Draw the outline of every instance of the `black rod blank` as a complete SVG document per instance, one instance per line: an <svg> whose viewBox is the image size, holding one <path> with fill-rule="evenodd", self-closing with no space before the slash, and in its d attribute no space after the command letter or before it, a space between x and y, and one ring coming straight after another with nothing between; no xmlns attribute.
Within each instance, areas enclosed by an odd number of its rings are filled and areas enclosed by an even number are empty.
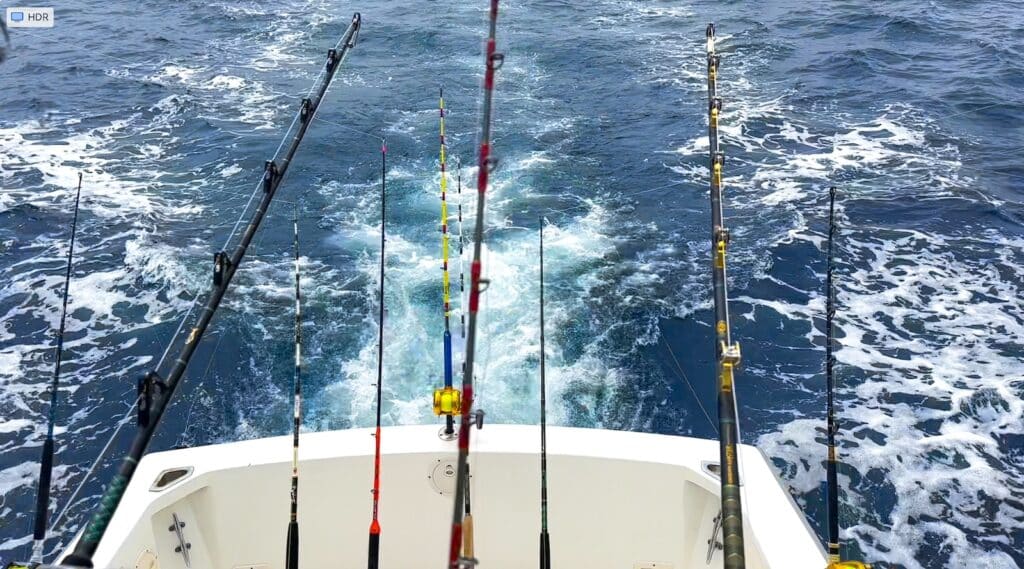
<svg viewBox="0 0 1024 569"><path fill-rule="evenodd" d="M539 231L540 239L539 253L540 293L539 299L540 323L540 417L541 483L541 523L540 546L540 569L551 569L551 558L550 539L548 529L548 508L546 422L546 371L544 301L544 276L543 219L541 219Z"/></svg>
<svg viewBox="0 0 1024 569"><path fill-rule="evenodd" d="M722 171L724 156L720 149L718 134L718 121L722 104L717 92L717 80L720 58L715 52L715 24L708 24L706 32L707 50L710 168L711 172L710 193L712 220L712 265L717 359L722 518L725 569L741 569L745 568L742 510L738 461L739 428L734 387L734 371L741 359L739 345L732 342L729 319L726 268L726 252L730 239L729 231L725 226L723 210Z"/></svg>
<svg viewBox="0 0 1024 569"><path fill-rule="evenodd" d="M54 434L58 401L59 382L70 282L82 184L82 174L79 173L69 245L62 303L62 308L55 350L55 364L50 389L47 435L43 445L40 466L40 475L38 484L33 537L34 541L31 559L32 563L41 563L46 536L47 524L49 516L49 504L55 447Z"/></svg>
<svg viewBox="0 0 1024 569"><path fill-rule="evenodd" d="M97 511L85 528L73 552L62 561L65 565L92 568L92 558L129 484L192 357L222 300L292 161L337 71L349 50L355 46L356 36L361 26L361 16L356 13L338 45L339 49L330 49L315 97L303 101L299 113L298 126L280 166L273 161L267 162L264 174L264 192L228 262L223 267L221 278L214 284L205 306L166 379L154 378L158 388L149 413L149 419L141 424L131 445L130 451L123 459L118 471L106 488Z"/></svg>

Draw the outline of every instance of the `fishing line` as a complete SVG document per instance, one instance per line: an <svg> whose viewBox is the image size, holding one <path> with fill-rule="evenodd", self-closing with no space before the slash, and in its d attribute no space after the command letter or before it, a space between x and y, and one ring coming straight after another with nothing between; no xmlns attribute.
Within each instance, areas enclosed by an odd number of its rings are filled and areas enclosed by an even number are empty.
<svg viewBox="0 0 1024 569"><path fill-rule="evenodd" d="M202 293L197 293L193 299L189 309L184 318L182 318L178 326L161 357L155 367L155 369L161 369L165 360L169 353L172 347L175 343L185 324L188 320L198 303L199 299L202 295Z"/></svg>
<svg viewBox="0 0 1024 569"><path fill-rule="evenodd" d="M227 332L221 331L217 338L217 341L207 360L203 375L199 382L199 386L204 386L210 375L210 370L213 366L214 355L220 352L220 343L223 342ZM188 407L188 412L185 418L185 425L184 430L178 440L178 445L180 447L186 436L191 425L190 419L197 402L198 398L194 397ZM253 244L249 250L248 257L255 260L260 258L259 249L263 244L263 239L266 234L261 233L253 240ZM293 206L297 206L299 202L292 202L283 199L279 199L275 201ZM246 313L242 311L241 316L244 320ZM193 308L195 308L197 302L193 301ZM178 332L180 332L182 326L178 325ZM199 300L198 294L195 301ZM163 353L167 356L167 350Z"/></svg>
<svg viewBox="0 0 1024 569"><path fill-rule="evenodd" d="M717 436L719 433L718 427L712 419L703 404L695 389L678 360L675 354L667 340L663 336L659 334L659 339L665 346L668 350L676 368L693 396L695 401L699 407Z"/></svg>
<svg viewBox="0 0 1024 569"><path fill-rule="evenodd" d="M261 176L260 180L255 186L245 206L241 211L239 216L221 248L223 250L227 250L241 223L246 216L253 202L264 186L264 177ZM292 122L286 131L272 157L270 162L276 162L278 155L296 123L301 115L301 109L294 117Z"/></svg>
<svg viewBox="0 0 1024 569"><path fill-rule="evenodd" d="M246 205L221 249L226 250L255 198L259 193L264 184L262 177L254 189ZM358 26L354 35L349 38L343 37L337 42L333 51L341 53L338 59L333 65L335 69L343 64L349 53L349 49L339 50L340 46L351 39L351 44L346 47L354 46L358 37ZM272 156L271 161L275 163L284 145L288 140L296 124L305 112L301 108L295 115L293 119ZM305 98L309 101L319 86L320 81L328 71L327 67L322 66ZM318 103L313 109L312 115L307 118L307 124L316 120L320 106ZM321 95L321 101L330 92L331 81ZM282 167L287 167L287 158Z"/></svg>
<svg viewBox="0 0 1024 569"><path fill-rule="evenodd" d="M572 198L585 202L559 209L548 208L544 210L545 215L550 215L568 212L574 209L596 205L585 201L592 199L619 199L631 197L648 193L676 186L683 185L694 184L691 181L683 180L652 188L631 192L618 193L614 195L596 196L591 196L587 197L581 196L571 196Z"/></svg>
<svg viewBox="0 0 1024 569"><path fill-rule="evenodd" d="M205 385L210 375L210 371L213 367L214 356L220 352L220 344L227 335L226 331L221 331L217 337L217 341L206 360L206 366L203 371L203 375L197 387ZM198 400L199 402L199 395L194 392L193 398L188 406L188 411L185 417L184 428L178 438L177 446L181 446L185 439L191 426L191 414L195 408ZM254 260L259 259L259 249L263 244L264 233L260 233L255 238L247 256ZM277 201L283 204L297 205L295 203L280 199ZM242 311L240 315L244 321L246 317L246 312ZM253 330L255 326L245 326ZM254 303L259 301L249 300Z"/></svg>
<svg viewBox="0 0 1024 569"><path fill-rule="evenodd" d="M221 331L215 344L214 349L209 353L208 361L203 374L199 381L200 387L206 384L214 359L214 355L219 353L221 343L227 334L226 331ZM178 440L178 446L182 446L187 438L188 432L192 424L191 419L192 413L195 406L198 401L198 397L193 397L189 410L186 416L184 429Z"/></svg>
<svg viewBox="0 0 1024 569"><path fill-rule="evenodd" d="M138 405L139 399L138 396L133 403L118 422L113 434L108 439L101 451L94 460L85 474L85 475L66 502L51 525L51 530L58 528L81 491L85 485L91 478L99 464L104 458L123 427L129 420L134 413Z"/></svg>
<svg viewBox="0 0 1024 569"><path fill-rule="evenodd" d="M350 127L342 124L318 117L315 117L317 121L356 133L365 135L384 142L385 138L381 135L371 133Z"/></svg>
<svg viewBox="0 0 1024 569"><path fill-rule="evenodd" d="M122 461L117 473L105 490L98 509L81 535L72 553L63 559L63 564L84 567L91 566L93 557L137 469L137 465L144 454L195 351L223 298L286 173L317 110L322 102L335 75L350 48L354 47L354 41L361 23L361 18L357 12L338 45L345 44L340 53L331 49L326 57L324 79L318 86L315 98L304 100L299 113L303 120L302 126L297 130L287 153L279 166L275 161L266 161L263 182L264 192L259 206L254 212L245 232L231 255L224 251L218 251L214 256L213 284L204 310L183 346L174 366L165 379L154 370L146 374L139 383L139 428L128 453Z"/></svg>

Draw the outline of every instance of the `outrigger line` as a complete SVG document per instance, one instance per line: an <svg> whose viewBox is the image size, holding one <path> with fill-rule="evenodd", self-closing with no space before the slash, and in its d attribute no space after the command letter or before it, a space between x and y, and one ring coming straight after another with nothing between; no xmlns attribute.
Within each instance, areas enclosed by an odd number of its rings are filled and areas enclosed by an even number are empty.
<svg viewBox="0 0 1024 569"><path fill-rule="evenodd" d="M827 433L828 455L826 466L827 488L828 536L828 569L869 569L870 566L858 561L841 561L839 536L838 489L837 469L838 463L835 438L838 431L838 424L835 419L834 408L834 400L835 382L833 370L835 361L834 352L834 328L835 304L834 271L833 243L836 231L835 216L836 187L829 187L829 225L827 245L826 294L826 359L825 363L827 394Z"/></svg>
<svg viewBox="0 0 1024 569"><path fill-rule="evenodd" d="M368 569L375 569L379 568L381 527L378 518L379 508L381 457L382 382L383 378L384 313L385 238L386 202L386 140L382 140L381 157L381 247L380 262L378 363L376 393L376 427L374 436L375 444L374 473L372 495L372 518L369 530L368 561Z"/></svg>
<svg viewBox="0 0 1024 569"><path fill-rule="evenodd" d="M139 386L139 428L128 453L101 498L99 508L85 528L72 553L63 560L64 565L92 568L92 558L125 492L196 349L222 300L292 161L338 69L355 43L361 24L361 16L355 13L349 26L336 46L328 51L324 70L321 74L315 97L302 99L296 120L297 127L281 164L271 160L266 162L262 183L262 196L231 256L222 250L214 255L213 287L205 306L166 379L159 376L156 370L148 372L142 379Z"/></svg>
<svg viewBox="0 0 1024 569"><path fill-rule="evenodd" d="M492 104L495 74L504 61L504 56L496 51L496 27L498 11L498 0L490 0L489 31L486 45L480 142L478 165L476 220L474 232L474 254L471 266L471 278L469 298L469 316L463 384L460 429L458 435L459 454L456 472L460 474L457 478L448 562L449 569L458 569L475 565L476 558L459 556L463 538L463 509L468 480L462 473L466 472L469 451L470 431L474 424L480 429L483 424L483 412L472 412L473 398L473 366L480 295L486 288L488 280L481 278L482 268L481 262L485 215L485 198L489 174L497 166L497 160L492 156L490 143Z"/></svg>
<svg viewBox="0 0 1024 569"><path fill-rule="evenodd" d="M541 217L539 226L540 244L539 248L540 256L539 266L540 280L540 423L541 473L541 522L540 545L540 558L539 563L540 569L551 569L551 559L550 540L548 530L548 510L546 432L546 371L544 303L544 275L543 238L544 234L543 219Z"/></svg>
<svg viewBox="0 0 1024 569"><path fill-rule="evenodd" d="M721 501L725 569L741 569L745 568L742 510L738 461L738 448L739 434L734 384L734 370L741 362L740 345L732 342L729 320L726 269L726 250L731 237L724 223L722 189L722 170L724 155L720 148L718 136L718 123L723 101L717 95L717 80L720 58L715 52L715 24L709 24L706 29L709 109L709 134L711 166L710 196L712 219L713 277L718 383Z"/></svg>
<svg viewBox="0 0 1024 569"><path fill-rule="evenodd" d="M290 501L290 519L288 527L286 553L286 569L299 569L299 529L297 515L298 509L298 486L299 478L298 465L301 419L301 355L302 351L300 268L298 225L298 207L296 204L295 215L293 222L294 238L295 309L295 355L293 411L293 450Z"/></svg>
<svg viewBox="0 0 1024 569"><path fill-rule="evenodd" d="M442 435L450 440L454 435L454 415L461 412L460 392L453 387L452 339L450 329L450 312L449 237L448 224L446 154L445 125L445 108L442 88L440 92L439 104L440 118L440 175L442 258L443 306L444 316L443 349L444 387L434 392L434 414L445 416L445 427Z"/></svg>
<svg viewBox="0 0 1024 569"><path fill-rule="evenodd" d="M60 372L71 275L73 264L73 256L83 175L79 172L69 244L62 304L62 308L57 337L54 371L50 387L50 395L47 434L43 445L40 466L40 474L37 492L35 519L33 536L34 540L31 558L32 563L42 563L46 536L47 524L49 517L49 503L55 446L54 435L58 397Z"/></svg>

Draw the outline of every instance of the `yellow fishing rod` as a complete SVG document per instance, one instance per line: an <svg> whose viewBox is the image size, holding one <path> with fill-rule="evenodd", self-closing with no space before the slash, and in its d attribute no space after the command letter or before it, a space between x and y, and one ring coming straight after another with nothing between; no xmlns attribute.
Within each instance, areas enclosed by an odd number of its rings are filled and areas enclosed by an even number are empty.
<svg viewBox="0 0 1024 569"><path fill-rule="evenodd" d="M461 392L453 387L452 343L450 328L450 318L451 308L450 295L448 211L447 206L447 179L446 162L445 107L442 87L439 99L440 131L440 190L441 212L442 259L443 308L444 316L443 344L444 387L434 391L433 406L435 414L445 416L444 436L450 438L454 436L454 415L461 413Z"/></svg>
<svg viewBox="0 0 1024 569"><path fill-rule="evenodd" d="M711 175L710 194L712 221L712 257L718 385L719 431L720 449L721 513L723 536L723 562L725 569L745 569L742 511L738 457L739 432L734 387L734 372L741 359L739 344L732 341L729 320L726 269L726 251L731 237L724 221L723 204L722 171L724 156L719 147L718 124L722 103L717 92L717 80L720 58L715 51L715 24L709 24L706 31L709 110L709 142Z"/></svg>

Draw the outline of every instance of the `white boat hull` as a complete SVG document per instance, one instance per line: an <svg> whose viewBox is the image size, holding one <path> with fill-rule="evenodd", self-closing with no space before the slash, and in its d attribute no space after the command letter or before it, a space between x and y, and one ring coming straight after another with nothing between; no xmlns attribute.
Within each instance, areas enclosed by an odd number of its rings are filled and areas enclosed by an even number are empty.
<svg viewBox="0 0 1024 569"><path fill-rule="evenodd" d="M719 481L706 465L718 462L718 442L680 437L600 430L550 427L548 431L549 527L554 568L672 569L722 567L721 551L715 549L708 565L709 542L719 507ZM130 569L283 569L289 505L291 437L278 437L149 454L144 458L94 558L95 566ZM303 568L361 568L366 566L374 442L372 429L302 434L299 494L300 564ZM382 568L445 568L454 498L445 491L453 482L450 466L456 458L455 442L439 440L437 425L384 428L381 490ZM481 567L519 569L537 566L540 512L538 427L489 425L472 433L471 492L477 558ZM753 446L740 449L747 567L781 569L823 568L826 563L820 544L762 454ZM192 472L156 492L151 488L162 472L185 468ZM182 524L181 539L173 529L175 515ZM181 540L187 544L188 562L179 549Z"/></svg>

